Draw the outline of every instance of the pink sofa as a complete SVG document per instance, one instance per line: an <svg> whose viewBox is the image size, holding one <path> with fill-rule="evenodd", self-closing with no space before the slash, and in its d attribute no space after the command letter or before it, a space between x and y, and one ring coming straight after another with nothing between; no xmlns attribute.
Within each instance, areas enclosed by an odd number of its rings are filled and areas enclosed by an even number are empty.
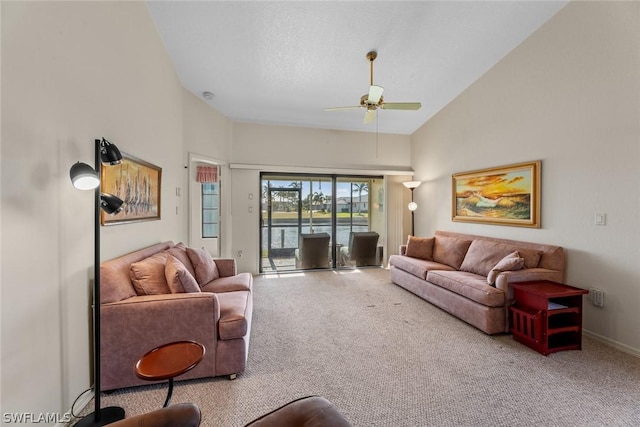
<svg viewBox="0 0 640 427"><path fill-rule="evenodd" d="M400 255L392 255L389 260L391 277L393 282L466 322L489 334L509 332L508 308L513 298L509 283L537 280L550 280L563 283L564 278L565 258L563 248L557 246L486 237L437 230L432 238L410 241L412 249L403 244L400 248ZM495 268L506 257L514 254L520 263L511 269ZM407 256L408 249L414 252L414 256Z"/></svg>
<svg viewBox="0 0 640 427"><path fill-rule="evenodd" d="M142 287L136 282L131 265L137 263L157 262L149 264L163 277L165 272L163 261L170 254L191 272L196 273L184 245L165 241L105 262L101 264L101 389L110 390L150 383L137 377L134 372L134 365L140 357L153 348L174 341L193 340L203 344L206 350L203 360L192 370L181 376L176 380L227 375L233 377L245 370L248 351L252 313L252 291L253 277L248 273L237 273L234 259L214 259L218 279L195 286L201 288L186 292L182 290L177 291L148 282ZM153 277L153 270L148 276Z"/></svg>

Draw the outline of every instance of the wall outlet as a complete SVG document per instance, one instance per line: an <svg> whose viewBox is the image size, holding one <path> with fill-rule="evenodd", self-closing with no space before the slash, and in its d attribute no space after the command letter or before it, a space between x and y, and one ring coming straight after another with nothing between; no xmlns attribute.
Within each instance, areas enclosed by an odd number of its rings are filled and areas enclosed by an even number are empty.
<svg viewBox="0 0 640 427"><path fill-rule="evenodd" d="M591 288L589 291L589 295L592 305L599 307L603 307L604 305L604 291L595 288Z"/></svg>

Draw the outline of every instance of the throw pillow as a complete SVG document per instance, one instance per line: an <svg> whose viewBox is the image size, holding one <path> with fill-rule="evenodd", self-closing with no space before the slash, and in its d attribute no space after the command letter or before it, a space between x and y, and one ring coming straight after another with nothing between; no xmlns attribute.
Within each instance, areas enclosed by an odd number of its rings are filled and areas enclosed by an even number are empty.
<svg viewBox="0 0 640 427"><path fill-rule="evenodd" d="M433 246L435 239L434 237L426 238L421 238L409 235L408 238L406 251L405 255L410 257L425 260L432 261Z"/></svg>
<svg viewBox="0 0 640 427"><path fill-rule="evenodd" d="M487 284L494 285L497 277L499 273L506 271L513 271L518 270L523 268L524 264L524 259L520 257L519 253L516 251L506 256L501 260L492 268L487 277Z"/></svg>
<svg viewBox="0 0 640 427"><path fill-rule="evenodd" d="M182 293L201 292L201 291L196 280L181 261L172 255L168 255L165 267L165 274L168 285L172 293Z"/></svg>
<svg viewBox="0 0 640 427"><path fill-rule="evenodd" d="M195 271L193 266L187 254L186 249L186 245L181 242L166 250L167 253L177 258L187 269L191 275L195 277Z"/></svg>
<svg viewBox="0 0 640 427"><path fill-rule="evenodd" d="M148 295L169 294L170 290L167 283L165 275L165 266L167 255L164 251L153 255L138 262L132 263L130 267L130 278L138 295Z"/></svg>
<svg viewBox="0 0 640 427"><path fill-rule="evenodd" d="M210 254L205 248L197 249L187 247L187 254L195 270L195 279L200 286L203 286L220 277L217 267Z"/></svg>

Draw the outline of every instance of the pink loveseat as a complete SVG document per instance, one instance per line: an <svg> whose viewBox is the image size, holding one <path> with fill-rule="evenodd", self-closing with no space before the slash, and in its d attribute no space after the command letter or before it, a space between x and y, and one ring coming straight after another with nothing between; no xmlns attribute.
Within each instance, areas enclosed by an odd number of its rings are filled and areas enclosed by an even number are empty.
<svg viewBox="0 0 640 427"><path fill-rule="evenodd" d="M401 244L400 255L392 255L389 260L391 277L393 282L488 334L509 332L508 308L513 298L509 283L539 280L564 281L565 258L563 248L557 246L486 237L437 230L433 238L413 239L408 242L413 248ZM499 263L510 256L518 259L519 263Z"/></svg>
<svg viewBox="0 0 640 427"><path fill-rule="evenodd" d="M193 278L200 276L184 245L171 242L162 242L105 262L101 264L101 389L110 390L150 383L137 377L134 372L134 365L140 357L155 347L175 341L193 340L203 344L206 350L204 359L193 369L176 380L227 375L233 377L245 370L248 351L252 313L252 291L253 277L248 273L237 273L234 259L214 259L216 278L207 283L194 285L195 289L189 289L186 281L184 288L167 287L167 283L161 283L165 277L167 258L180 267L180 276L189 278L189 283L196 283ZM132 264L138 267L133 274Z"/></svg>

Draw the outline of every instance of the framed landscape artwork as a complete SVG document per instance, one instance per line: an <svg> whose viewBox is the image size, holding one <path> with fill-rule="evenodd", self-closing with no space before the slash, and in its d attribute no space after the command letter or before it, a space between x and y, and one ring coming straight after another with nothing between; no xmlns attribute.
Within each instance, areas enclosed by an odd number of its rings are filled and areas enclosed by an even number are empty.
<svg viewBox="0 0 640 427"><path fill-rule="evenodd" d="M461 173L452 175L452 220L456 221L540 228L540 161L529 162Z"/></svg>
<svg viewBox="0 0 640 427"><path fill-rule="evenodd" d="M162 168L134 157L123 152L123 160L120 164L112 166L102 165L101 191L115 195L124 201L123 210L115 215L109 215L102 211L101 216L101 225L112 225L138 221L159 220L160 216L161 177Z"/></svg>

